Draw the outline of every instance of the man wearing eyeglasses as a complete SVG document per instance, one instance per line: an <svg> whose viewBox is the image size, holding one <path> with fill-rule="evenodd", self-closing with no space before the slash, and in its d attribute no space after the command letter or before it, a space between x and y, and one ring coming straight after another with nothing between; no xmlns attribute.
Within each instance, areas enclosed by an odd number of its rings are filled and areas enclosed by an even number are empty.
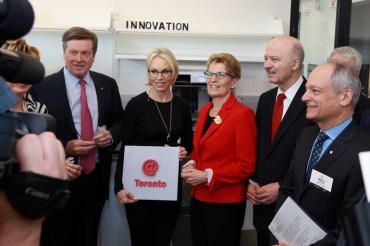
<svg viewBox="0 0 370 246"><path fill-rule="evenodd" d="M288 36L280 36L271 40L266 47L264 67L270 83L278 86L261 95L257 106L256 117L258 132L258 139L256 171L249 181L247 198L253 205L253 223L257 231L257 240L259 246L269 245L270 235L268 227L273 217L280 184L287 173L295 146L296 140L300 130L312 123L306 119L305 114L306 105L300 100L305 91L305 87L306 79L302 77L301 72L304 56L304 51L301 43L295 38Z"/></svg>
<svg viewBox="0 0 370 246"><path fill-rule="evenodd" d="M97 234L101 211L108 193L111 158L111 151L120 140L120 123L123 112L118 88L115 80L105 75L90 71L97 49L97 38L95 34L83 28L73 26L63 34L63 46L65 67L58 72L47 77L40 84L33 88L32 95L47 106L50 114L56 118L57 124L56 134L63 144L67 155L74 157L75 162L81 166L82 172L81 176L72 181L70 187L72 193L69 201L63 209L52 213L46 218L43 228L41 245L86 245L90 246L97 245Z"/></svg>

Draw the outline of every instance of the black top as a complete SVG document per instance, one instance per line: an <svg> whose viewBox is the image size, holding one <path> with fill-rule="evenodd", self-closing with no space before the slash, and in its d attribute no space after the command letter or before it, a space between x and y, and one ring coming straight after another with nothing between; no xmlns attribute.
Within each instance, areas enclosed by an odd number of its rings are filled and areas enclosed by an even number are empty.
<svg viewBox="0 0 370 246"><path fill-rule="evenodd" d="M163 146L166 144L172 146L184 146L189 154L192 149L192 126L190 109L187 103L179 97L173 94L172 105L172 126L169 140L167 142L167 130L163 123L160 115L154 101L148 96L145 91L137 96L133 97L128 103L125 110L125 116L122 133L123 145L154 146ZM123 188L122 182L123 160L124 147L122 148L117 165L115 177L115 194ZM168 129L170 125L170 114L171 102L161 103L162 102L157 102L158 107L166 124Z"/></svg>
<svg viewBox="0 0 370 246"><path fill-rule="evenodd" d="M215 117L211 117L208 113L206 120L202 133L202 137L203 136L211 125Z"/></svg>

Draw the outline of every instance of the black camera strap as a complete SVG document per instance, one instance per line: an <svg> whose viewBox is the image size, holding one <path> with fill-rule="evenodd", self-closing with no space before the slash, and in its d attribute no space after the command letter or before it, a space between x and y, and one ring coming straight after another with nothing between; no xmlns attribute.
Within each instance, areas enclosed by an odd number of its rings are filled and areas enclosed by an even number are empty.
<svg viewBox="0 0 370 246"><path fill-rule="evenodd" d="M6 179L3 185L8 199L13 207L23 216L30 219L38 219L43 217L54 208L60 208L64 206L70 195L68 188L69 181L49 177L31 172L19 172L13 174Z"/></svg>

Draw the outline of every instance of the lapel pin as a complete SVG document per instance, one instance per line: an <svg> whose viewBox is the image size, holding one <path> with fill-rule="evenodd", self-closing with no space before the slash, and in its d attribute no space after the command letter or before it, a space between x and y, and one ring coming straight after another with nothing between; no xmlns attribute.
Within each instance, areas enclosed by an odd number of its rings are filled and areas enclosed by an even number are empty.
<svg viewBox="0 0 370 246"><path fill-rule="evenodd" d="M329 154L333 154L333 150L331 150L330 149Z"/></svg>
<svg viewBox="0 0 370 246"><path fill-rule="evenodd" d="M214 119L215 124L217 124L218 125L222 123L222 118L218 115L216 115L216 117Z"/></svg>

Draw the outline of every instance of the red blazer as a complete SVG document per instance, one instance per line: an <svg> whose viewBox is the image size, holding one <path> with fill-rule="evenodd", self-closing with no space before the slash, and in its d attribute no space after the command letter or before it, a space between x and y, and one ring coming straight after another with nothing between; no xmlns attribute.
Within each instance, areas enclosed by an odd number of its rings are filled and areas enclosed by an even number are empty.
<svg viewBox="0 0 370 246"><path fill-rule="evenodd" d="M235 96L231 94L218 113L222 122L217 125L214 121L202 137L202 133L208 113L213 104L212 102L208 103L201 108L195 130L193 141L193 150L191 155L191 159L196 160L196 169L203 170L210 167L213 171L213 176L209 185L203 184L193 187L192 194L195 198L203 202L224 203L231 203L244 201L246 198L247 184L246 179L255 171L256 151L256 134L255 115L252 109L244 105L236 100Z"/></svg>

